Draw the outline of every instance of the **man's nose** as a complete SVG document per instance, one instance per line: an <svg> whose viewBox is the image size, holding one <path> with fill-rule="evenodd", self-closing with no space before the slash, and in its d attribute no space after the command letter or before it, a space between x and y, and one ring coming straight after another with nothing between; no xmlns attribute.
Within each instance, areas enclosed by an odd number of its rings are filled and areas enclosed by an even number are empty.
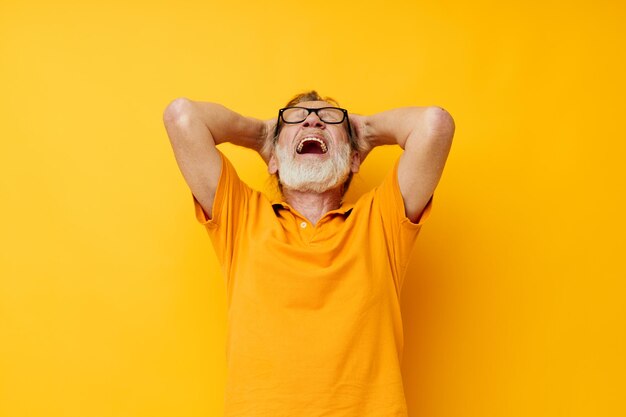
<svg viewBox="0 0 626 417"><path fill-rule="evenodd" d="M324 123L315 112L310 112L304 121L303 124L304 127L315 127L322 128L326 125Z"/></svg>

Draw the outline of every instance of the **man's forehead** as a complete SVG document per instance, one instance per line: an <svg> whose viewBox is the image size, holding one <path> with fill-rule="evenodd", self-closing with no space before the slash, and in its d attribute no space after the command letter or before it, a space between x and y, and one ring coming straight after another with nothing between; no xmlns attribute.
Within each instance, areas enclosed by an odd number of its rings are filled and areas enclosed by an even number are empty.
<svg viewBox="0 0 626 417"><path fill-rule="evenodd" d="M302 102L295 104L295 106L300 107L314 108L329 107L334 107L334 105L330 103L323 101L304 101L306 102Z"/></svg>

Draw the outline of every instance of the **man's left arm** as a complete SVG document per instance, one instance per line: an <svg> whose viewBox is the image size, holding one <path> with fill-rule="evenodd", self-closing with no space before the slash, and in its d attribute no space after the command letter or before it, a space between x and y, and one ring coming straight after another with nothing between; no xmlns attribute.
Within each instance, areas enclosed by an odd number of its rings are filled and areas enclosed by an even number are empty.
<svg viewBox="0 0 626 417"><path fill-rule="evenodd" d="M355 127L358 142L361 148L361 161L374 146L398 144L404 151L400 158L398 169L398 181L404 204L406 215L412 222L417 222L431 197L441 177L452 142L455 126L453 119L447 111L439 107L432 106L428 107L408 107L395 109L368 116L351 115L350 119Z"/></svg>

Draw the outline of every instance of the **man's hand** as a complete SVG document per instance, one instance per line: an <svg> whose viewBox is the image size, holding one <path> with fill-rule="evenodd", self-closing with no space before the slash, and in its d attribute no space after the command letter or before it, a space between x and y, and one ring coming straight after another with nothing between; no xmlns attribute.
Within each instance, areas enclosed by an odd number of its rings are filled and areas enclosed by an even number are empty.
<svg viewBox="0 0 626 417"><path fill-rule="evenodd" d="M260 155L267 165L268 164L271 154L274 143L274 137L276 126L277 118L273 118L263 121L263 128L260 135L259 140L259 145L258 149L255 149Z"/></svg>
<svg viewBox="0 0 626 417"><path fill-rule="evenodd" d="M349 116L349 121L354 133L354 139L357 145L361 164L363 162L369 153L375 146L370 142L370 136L368 135L367 122L367 116L350 113Z"/></svg>

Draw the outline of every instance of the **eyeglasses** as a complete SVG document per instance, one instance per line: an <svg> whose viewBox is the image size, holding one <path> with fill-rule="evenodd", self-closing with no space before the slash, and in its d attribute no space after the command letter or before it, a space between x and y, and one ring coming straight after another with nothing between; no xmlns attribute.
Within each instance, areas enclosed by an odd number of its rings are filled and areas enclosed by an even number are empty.
<svg viewBox="0 0 626 417"><path fill-rule="evenodd" d="M282 121L288 124L295 124L303 122L312 112L316 114L322 122L329 124L339 124L346 120L347 120L349 135L351 131L347 110L336 107L308 108L302 107L296 107L288 107L279 109L278 122ZM275 134L277 137L279 130L279 123L277 122Z"/></svg>

